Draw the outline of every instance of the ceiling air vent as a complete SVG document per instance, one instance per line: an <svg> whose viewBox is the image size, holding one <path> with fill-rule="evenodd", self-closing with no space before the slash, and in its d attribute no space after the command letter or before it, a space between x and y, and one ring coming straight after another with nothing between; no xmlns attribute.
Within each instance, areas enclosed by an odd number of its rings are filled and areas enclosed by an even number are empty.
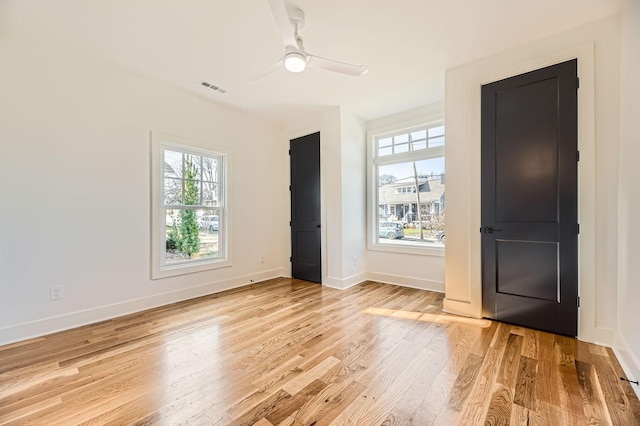
<svg viewBox="0 0 640 426"><path fill-rule="evenodd" d="M226 93L226 90L219 87L213 84L209 83L205 81L203 81L202 80L201 85L211 89L218 92L222 93Z"/></svg>

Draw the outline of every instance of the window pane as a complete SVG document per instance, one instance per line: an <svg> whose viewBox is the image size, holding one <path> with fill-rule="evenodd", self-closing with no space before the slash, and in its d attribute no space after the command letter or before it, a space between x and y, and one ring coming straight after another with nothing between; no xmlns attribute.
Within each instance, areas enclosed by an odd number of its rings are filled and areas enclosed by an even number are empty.
<svg viewBox="0 0 640 426"><path fill-rule="evenodd" d="M409 144L403 144L399 145L395 145L394 148L394 152L395 154L407 152L409 151Z"/></svg>
<svg viewBox="0 0 640 426"><path fill-rule="evenodd" d="M182 153L174 151L166 150L164 152L164 175L168 177L182 177Z"/></svg>
<svg viewBox="0 0 640 426"><path fill-rule="evenodd" d="M182 195L182 179L165 178L164 183L164 205L179 205L183 204Z"/></svg>
<svg viewBox="0 0 640 426"><path fill-rule="evenodd" d="M389 138L380 139L378 142L378 147L380 148L390 146L392 145L393 140L390 136Z"/></svg>
<svg viewBox="0 0 640 426"><path fill-rule="evenodd" d="M378 199L377 203L378 215L376 232L379 243L406 246L423 246L442 247L444 230L445 173L443 157L433 159L403 162L390 165L378 166ZM416 191L415 183L417 177L420 190Z"/></svg>
<svg viewBox="0 0 640 426"><path fill-rule="evenodd" d="M427 135L427 131L425 130L418 130L420 131L413 132L411 133L411 137L412 141L415 141L421 139L426 139Z"/></svg>
<svg viewBox="0 0 640 426"><path fill-rule="evenodd" d="M204 205L213 207L218 206L218 184L214 182L203 182L203 186L202 203Z"/></svg>
<svg viewBox="0 0 640 426"><path fill-rule="evenodd" d="M443 146L445 143L445 139L443 135L442 137L438 137L431 139L429 139L429 147L436 147Z"/></svg>
<svg viewBox="0 0 640 426"><path fill-rule="evenodd" d="M444 135L444 126L437 126L439 127L430 128L429 131L429 137L435 137Z"/></svg>
<svg viewBox="0 0 640 426"><path fill-rule="evenodd" d="M165 250L166 264L173 264L183 262L220 258L219 243L220 215L218 209L168 209L166 215L166 227Z"/></svg>
<svg viewBox="0 0 640 426"><path fill-rule="evenodd" d="M392 147L388 147L386 148L380 148L379 151L378 156L385 156L393 154Z"/></svg>
<svg viewBox="0 0 640 426"><path fill-rule="evenodd" d="M426 176L430 177L444 175L445 169L444 157L438 157L438 158L416 161L416 169L419 176Z"/></svg>
<svg viewBox="0 0 640 426"><path fill-rule="evenodd" d="M184 167L185 172L184 179L193 179L197 180L201 179L202 157L200 156L185 154L184 159L185 160Z"/></svg>
<svg viewBox="0 0 640 426"><path fill-rule="evenodd" d="M217 169L218 161L216 158L208 157L203 157L202 174L202 180L210 182L216 182L219 180L217 174L218 170Z"/></svg>
<svg viewBox="0 0 640 426"><path fill-rule="evenodd" d="M409 135L407 134L403 134L394 137L394 144L404 143L408 142Z"/></svg>
<svg viewBox="0 0 640 426"><path fill-rule="evenodd" d="M184 205L200 205L200 182L196 180L184 180L184 190L183 199Z"/></svg>
<svg viewBox="0 0 640 426"><path fill-rule="evenodd" d="M168 229L173 227L177 227L180 223L179 212L179 210L175 209L167 209L166 212L166 228Z"/></svg>

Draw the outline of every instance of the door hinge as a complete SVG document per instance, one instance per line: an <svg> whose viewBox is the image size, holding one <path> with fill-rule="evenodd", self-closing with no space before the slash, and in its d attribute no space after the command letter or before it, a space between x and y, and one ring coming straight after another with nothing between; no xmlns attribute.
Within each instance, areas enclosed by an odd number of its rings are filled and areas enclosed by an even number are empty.
<svg viewBox="0 0 640 426"><path fill-rule="evenodd" d="M290 257L290 262L292 262L292 257Z"/></svg>
<svg viewBox="0 0 640 426"><path fill-rule="evenodd" d="M577 151L576 158L579 163L580 160L580 151Z"/></svg>
<svg viewBox="0 0 640 426"><path fill-rule="evenodd" d="M580 305L580 298L578 295L577 300L577 306L579 309Z"/></svg>
<svg viewBox="0 0 640 426"><path fill-rule="evenodd" d="M293 190L292 189L291 185L289 185L289 191Z"/></svg>
<svg viewBox="0 0 640 426"><path fill-rule="evenodd" d="M291 150L290 151L289 149L288 154L291 155Z"/></svg>
<svg viewBox="0 0 640 426"><path fill-rule="evenodd" d="M579 89L580 85L580 80L578 76L576 79L576 89Z"/></svg>
<svg viewBox="0 0 640 426"><path fill-rule="evenodd" d="M577 230L576 228L577 234L580 234L580 224L577 224Z"/></svg>
<svg viewBox="0 0 640 426"><path fill-rule="evenodd" d="M290 226L292 226L292 222L290 220L289 225Z"/></svg>

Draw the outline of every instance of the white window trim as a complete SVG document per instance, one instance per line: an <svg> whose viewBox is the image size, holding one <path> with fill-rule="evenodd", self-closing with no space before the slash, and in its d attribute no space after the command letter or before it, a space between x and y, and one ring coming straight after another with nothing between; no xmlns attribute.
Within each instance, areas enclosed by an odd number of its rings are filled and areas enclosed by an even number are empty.
<svg viewBox="0 0 640 426"><path fill-rule="evenodd" d="M403 160L404 154L398 154L390 158L382 157L374 164L377 153L376 140L394 135L398 133L415 131L444 124L444 112L437 112L429 115L379 127L371 128L367 132L367 250L374 251L400 253L429 256L444 257L445 253L444 248L438 247L387 243L383 244L379 243L377 233L378 186L377 165L397 163ZM432 148L429 155L425 153L425 158L433 158L445 156L445 146ZM414 158L414 152L410 152L405 155L408 162Z"/></svg>
<svg viewBox="0 0 640 426"><path fill-rule="evenodd" d="M231 239L228 234L231 224L231 209L229 193L231 192L231 153L229 149L201 142L151 131L151 279L158 279L227 267L231 266ZM222 203L225 214L221 215L219 237L221 242L222 251L219 258L213 259L206 259L172 265L166 265L161 261L165 255L166 234L166 217L163 207L163 182L164 178L163 157L164 148L173 148L195 154L206 155L214 153L223 157L223 167L221 173L221 180L223 184L222 197Z"/></svg>

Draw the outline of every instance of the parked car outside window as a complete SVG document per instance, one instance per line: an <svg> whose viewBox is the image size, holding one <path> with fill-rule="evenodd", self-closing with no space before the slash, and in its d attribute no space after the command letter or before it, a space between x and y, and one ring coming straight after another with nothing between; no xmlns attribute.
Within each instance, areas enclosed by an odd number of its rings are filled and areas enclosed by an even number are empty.
<svg viewBox="0 0 640 426"><path fill-rule="evenodd" d="M400 239L404 237L404 231L402 223L396 222L379 222L379 237L383 238L392 239Z"/></svg>
<svg viewBox="0 0 640 426"><path fill-rule="evenodd" d="M219 220L218 215L206 215L198 218L198 226L202 229L213 231L218 231L219 227Z"/></svg>

